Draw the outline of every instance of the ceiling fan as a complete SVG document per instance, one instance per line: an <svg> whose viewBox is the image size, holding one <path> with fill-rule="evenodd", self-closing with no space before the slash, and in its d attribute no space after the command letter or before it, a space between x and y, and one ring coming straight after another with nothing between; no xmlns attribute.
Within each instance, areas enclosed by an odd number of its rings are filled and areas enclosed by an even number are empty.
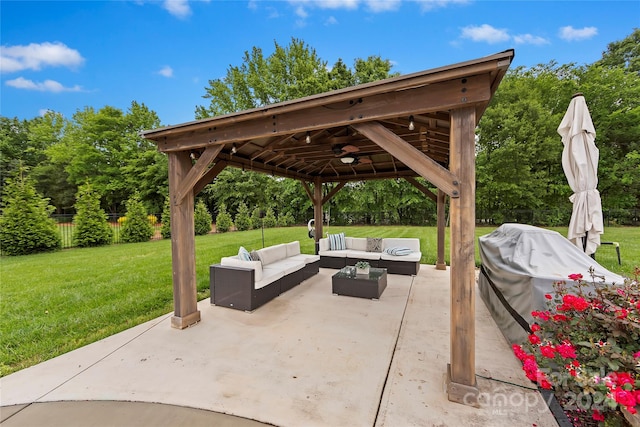
<svg viewBox="0 0 640 427"><path fill-rule="evenodd" d="M349 145L334 145L332 148L333 153L338 157L339 157L345 154L350 153L349 154L358 152L361 150L357 146L347 144Z"/></svg>

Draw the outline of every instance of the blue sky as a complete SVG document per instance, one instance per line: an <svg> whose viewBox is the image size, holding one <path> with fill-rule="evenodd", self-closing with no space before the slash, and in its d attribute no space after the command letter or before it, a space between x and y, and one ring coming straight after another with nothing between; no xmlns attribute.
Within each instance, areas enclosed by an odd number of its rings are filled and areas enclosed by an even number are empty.
<svg viewBox="0 0 640 427"><path fill-rule="evenodd" d="M610 42L622 40L640 26L640 1L566 1L364 0L200 1L173 0L163 1L0 1L0 112L1 116L31 119L50 109L68 117L88 106L99 109L107 105L126 111L133 100L145 104L159 115L164 126L193 120L195 106L208 104L202 97L210 79L223 78L230 65L241 65L244 51L260 46L266 56L273 51L274 42L287 46L292 38L303 39L330 66L339 58L352 67L354 59L378 55L393 62L395 71L406 74L477 58L512 48L516 52L513 66L529 66L548 62L589 64L599 59Z"/></svg>

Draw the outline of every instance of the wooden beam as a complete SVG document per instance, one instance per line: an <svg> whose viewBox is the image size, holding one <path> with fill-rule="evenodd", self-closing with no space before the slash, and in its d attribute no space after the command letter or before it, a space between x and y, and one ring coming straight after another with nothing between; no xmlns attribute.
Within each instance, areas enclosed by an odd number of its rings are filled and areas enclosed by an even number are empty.
<svg viewBox="0 0 640 427"><path fill-rule="evenodd" d="M427 180L435 185L452 198L457 198L459 194L458 184L459 180L455 175L443 167L414 147L377 122L356 124L351 126L384 149L390 154Z"/></svg>
<svg viewBox="0 0 640 427"><path fill-rule="evenodd" d="M437 202L437 197L433 192L423 185L416 180L415 178L411 177L404 177L404 179L410 183L425 195L435 202Z"/></svg>
<svg viewBox="0 0 640 427"><path fill-rule="evenodd" d="M227 166L227 162L223 160L219 160L221 161L216 162L214 166L209 169L197 182L194 186L193 192L195 197L198 193L207 185L213 181L222 170Z"/></svg>
<svg viewBox="0 0 640 427"><path fill-rule="evenodd" d="M323 221L322 198L322 181L320 177L316 177L314 181L314 221L315 231L316 255L318 252L319 247L318 243L320 239L323 235Z"/></svg>
<svg viewBox="0 0 640 427"><path fill-rule="evenodd" d="M144 136L156 141L161 152L180 151L212 145L220 145L269 136L287 135L302 132L345 126L406 115L448 110L464 104L487 103L491 97L491 83L489 74L467 76L454 80L437 82L426 85L413 87L400 91L375 94L346 102L327 104L314 104L302 109L264 114L257 117L251 115L214 126L203 127L181 132L163 132L164 137L154 136L149 133Z"/></svg>
<svg viewBox="0 0 640 427"><path fill-rule="evenodd" d="M215 159L222 149L222 146L212 146L207 148L206 148L193 167L189 171L186 177L181 180L180 185L175 195L177 203L181 203L188 193L193 193L194 186L203 176L206 173L209 166Z"/></svg>
<svg viewBox="0 0 640 427"><path fill-rule="evenodd" d="M346 182L339 182L322 200L322 205L323 205L333 198L338 191L343 188L346 184Z"/></svg>
<svg viewBox="0 0 640 427"><path fill-rule="evenodd" d="M445 208L446 194L440 190L438 190L437 201L437 259L435 268L438 270L446 270L445 253L445 231L446 225Z"/></svg>
<svg viewBox="0 0 640 427"><path fill-rule="evenodd" d="M309 198L314 206L315 206L315 199L313 194L307 183L307 182L301 180L302 185Z"/></svg>
<svg viewBox="0 0 640 427"><path fill-rule="evenodd" d="M450 167L453 173L459 177L460 197L450 199L450 212L451 218L450 259L451 263L450 274L451 298L450 341L451 361L448 374L447 391L449 400L477 407L479 394L476 381L475 366L475 255L475 133L476 118L474 107L454 109L451 113L451 158Z"/></svg>
<svg viewBox="0 0 640 427"><path fill-rule="evenodd" d="M197 308L197 298L195 252L194 213L194 196L193 191L186 192L183 198L175 197L178 189L184 187L183 183L192 169L192 163L188 151L168 154L171 227L172 265L173 277L174 314L171 320L172 327L183 329L200 321L200 313Z"/></svg>

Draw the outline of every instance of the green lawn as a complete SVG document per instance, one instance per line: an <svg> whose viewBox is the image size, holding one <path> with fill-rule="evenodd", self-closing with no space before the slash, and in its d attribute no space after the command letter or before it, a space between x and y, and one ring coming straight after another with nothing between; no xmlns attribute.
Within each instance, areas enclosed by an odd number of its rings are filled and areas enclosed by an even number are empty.
<svg viewBox="0 0 640 427"><path fill-rule="evenodd" d="M108 247L64 250L59 252L17 257L0 257L1 286L0 291L0 375L5 375L59 355L172 311L171 254L169 239L144 243L112 245ZM200 300L209 297L209 265L218 262L222 256L236 254L240 244L250 250L262 247L262 230L196 236L197 283ZM630 275L634 266L640 265L640 228L607 228L603 241L620 241L623 265L619 267L613 246L604 246L598 252L598 261L613 272ZM333 227L325 227L325 232L345 232L348 236L363 237L420 237L423 254L422 263L434 264L436 259L436 229L432 227L411 227L401 226L379 227ZM313 253L314 243L307 236L307 227L264 229L265 246L296 240L300 240L303 253ZM477 228L476 235L480 236L490 232L495 228ZM566 229L556 229L565 234ZM445 254L448 262L448 246Z"/></svg>

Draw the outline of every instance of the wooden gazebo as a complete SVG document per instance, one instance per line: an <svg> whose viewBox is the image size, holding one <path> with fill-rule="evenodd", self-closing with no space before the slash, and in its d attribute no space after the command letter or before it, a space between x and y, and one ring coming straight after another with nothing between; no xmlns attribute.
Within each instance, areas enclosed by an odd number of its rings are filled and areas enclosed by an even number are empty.
<svg viewBox="0 0 640 427"><path fill-rule="evenodd" d="M146 131L142 136L156 142L160 151L167 153L169 162L174 307L173 326L181 330L201 320L197 306L194 227L194 197L226 167L230 166L299 180L313 202L317 241L322 235L322 206L349 181L396 178L406 179L438 204L437 268L444 269L444 202L448 195L450 206L451 358L448 373L448 396L450 400L471 405L478 404L475 371L475 313L474 302L475 272L474 247L475 212L475 128L512 61L515 51L508 50L490 56L452 65L212 118ZM439 188L436 195L418 181L415 177L421 177ZM334 185L327 194L323 194L322 186L328 183Z"/></svg>

